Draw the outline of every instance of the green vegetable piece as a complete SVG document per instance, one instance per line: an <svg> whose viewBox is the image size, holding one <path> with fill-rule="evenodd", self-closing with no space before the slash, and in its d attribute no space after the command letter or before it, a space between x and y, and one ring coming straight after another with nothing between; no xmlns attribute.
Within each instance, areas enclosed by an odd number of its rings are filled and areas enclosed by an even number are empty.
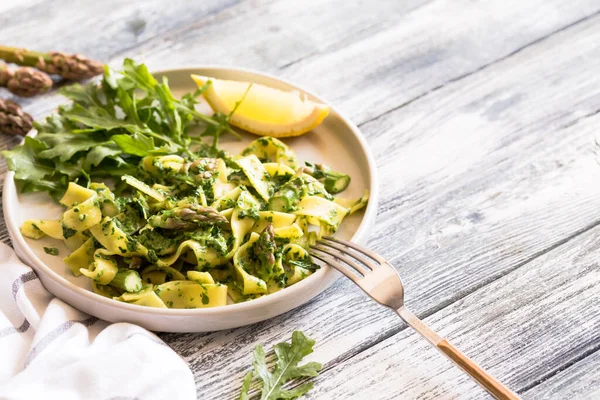
<svg viewBox="0 0 600 400"><path fill-rule="evenodd" d="M239 400L249 400L249 391L253 376L253 372L249 371L246 375L243 382L241 390L241 392Z"/></svg>
<svg viewBox="0 0 600 400"><path fill-rule="evenodd" d="M78 232L74 229L70 228L63 223L62 226L63 236L66 240L67 239L75 235Z"/></svg>
<svg viewBox="0 0 600 400"><path fill-rule="evenodd" d="M343 191L349 186L351 179L348 175L343 174L335 175L330 175L326 177L323 183L325 188L329 193L334 194L339 193Z"/></svg>
<svg viewBox="0 0 600 400"><path fill-rule="evenodd" d="M159 202L166 201L165 197L160 193L143 182L132 176L128 175L124 175L120 178L124 181L129 185Z"/></svg>
<svg viewBox="0 0 600 400"><path fill-rule="evenodd" d="M109 284L114 287L131 293L136 292L142 289L142 280L140 276L137 271L128 269L120 269L117 273L113 279Z"/></svg>
<svg viewBox="0 0 600 400"><path fill-rule="evenodd" d="M45 253L50 255L57 256L58 256L59 252L59 251L57 248L53 247L43 247Z"/></svg>
<svg viewBox="0 0 600 400"><path fill-rule="evenodd" d="M274 350L277 360L273 372L269 371L265 357L266 355L264 349L260 344L256 346L253 354L254 358L253 367L262 382L261 400L267 400L290 399L300 397L309 391L313 386L313 382L308 382L291 389L283 389L284 384L293 379L304 377L316 377L323 366L319 363L315 362L310 362L300 366L298 365L304 357L313 352L314 340L307 337L300 331L295 331L292 336L292 343L290 344L285 342L274 345ZM245 378L240 399L247 399L250 383L252 378L250 372Z"/></svg>
<svg viewBox="0 0 600 400"><path fill-rule="evenodd" d="M153 138L140 133L134 133L132 136L124 134L122 135L113 135L111 138L118 146L122 151L126 153L131 154L142 157L149 155L155 147Z"/></svg>
<svg viewBox="0 0 600 400"><path fill-rule="evenodd" d="M294 210L301 198L305 196L305 185L303 180L301 177L297 177L284 184L269 200L269 209L274 211L287 212Z"/></svg>
<svg viewBox="0 0 600 400"><path fill-rule="evenodd" d="M321 164L314 164L306 162L307 167L304 168L304 172L312 176L323 184L328 193L335 194L342 192L349 186L351 179L349 175L333 171L325 165Z"/></svg>
<svg viewBox="0 0 600 400"><path fill-rule="evenodd" d="M17 146L12 150L8 151L2 151L2 155L7 159L9 169L15 172L15 178L21 180L31 180L33 181L42 179L53 172L52 167L37 159L37 154L45 149L45 145L34 138L29 137L25 137L24 144Z"/></svg>

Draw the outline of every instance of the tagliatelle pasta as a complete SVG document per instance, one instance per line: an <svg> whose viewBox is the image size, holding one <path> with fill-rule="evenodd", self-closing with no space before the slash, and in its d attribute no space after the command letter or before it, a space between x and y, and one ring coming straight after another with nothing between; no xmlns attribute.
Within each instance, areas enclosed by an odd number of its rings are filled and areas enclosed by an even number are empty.
<svg viewBox="0 0 600 400"><path fill-rule="evenodd" d="M230 302L246 301L275 292L301 281L317 269L306 248L322 235L335 232L346 216L365 206L368 200L368 193L360 199L335 198L325 187L345 188L351 179L346 175L334 172L323 166L299 167L295 154L282 142L273 138L263 137L256 140L238 157L221 151L217 157L195 157L185 158L175 155L147 156L141 160L136 176L125 175L118 191L111 191L104 183L90 183L87 188L71 182L60 201L66 208L60 220L28 220L21 227L22 234L35 240L46 236L63 241L71 252L63 259L74 275L91 279L92 290L101 295L132 304L165 308L196 308L222 306Z"/></svg>

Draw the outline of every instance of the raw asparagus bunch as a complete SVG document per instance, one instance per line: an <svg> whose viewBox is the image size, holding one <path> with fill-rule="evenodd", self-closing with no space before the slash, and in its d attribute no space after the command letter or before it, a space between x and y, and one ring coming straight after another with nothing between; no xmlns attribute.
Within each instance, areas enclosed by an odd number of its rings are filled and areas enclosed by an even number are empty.
<svg viewBox="0 0 600 400"><path fill-rule="evenodd" d="M18 103L10 100L5 100L0 98L0 132L8 134L25 136L32 128L33 118L22 110Z"/></svg>
<svg viewBox="0 0 600 400"><path fill-rule="evenodd" d="M53 52L45 53L3 46L0 46L0 58L7 62L17 64L23 66L34 67L49 74L54 74L59 75L68 80L82 80L90 78L100 74L104 71L104 65L99 62L78 54L68 54L60 52Z"/></svg>
<svg viewBox="0 0 600 400"><path fill-rule="evenodd" d="M45 72L39 71L30 67L22 67L12 70L4 64L0 63L0 86L8 88L9 91L18 96L25 97L30 97L47 92L52 86L52 80Z"/></svg>

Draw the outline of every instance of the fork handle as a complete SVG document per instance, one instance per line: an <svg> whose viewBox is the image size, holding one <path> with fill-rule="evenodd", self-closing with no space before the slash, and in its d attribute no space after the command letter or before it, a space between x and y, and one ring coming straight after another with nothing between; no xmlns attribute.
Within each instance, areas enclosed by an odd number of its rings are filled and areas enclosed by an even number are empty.
<svg viewBox="0 0 600 400"><path fill-rule="evenodd" d="M521 398L505 386L459 350L434 331L405 307L402 307L395 311L402 319L420 334L465 372L494 397L501 400L518 400Z"/></svg>

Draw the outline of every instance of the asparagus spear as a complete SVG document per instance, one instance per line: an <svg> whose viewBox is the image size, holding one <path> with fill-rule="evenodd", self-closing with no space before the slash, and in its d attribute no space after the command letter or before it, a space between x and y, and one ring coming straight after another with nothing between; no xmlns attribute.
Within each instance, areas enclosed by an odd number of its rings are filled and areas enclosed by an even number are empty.
<svg viewBox="0 0 600 400"><path fill-rule="evenodd" d="M132 270L128 269L120 269L117 273L113 279L109 284L114 287L123 290L127 292L136 292L142 289L142 281L140 276L137 271Z"/></svg>
<svg viewBox="0 0 600 400"><path fill-rule="evenodd" d="M29 67L21 67L13 71L3 64L0 64L0 86L7 87L9 91L18 96L25 97L29 97L47 92L52 86L52 81L48 74Z"/></svg>
<svg viewBox="0 0 600 400"><path fill-rule="evenodd" d="M276 263L275 253L277 249L274 230L272 224L268 224L261 233L259 238L253 245L254 254L256 255L260 263L261 271L260 269L260 274L263 279L268 280L273 273L273 269Z"/></svg>
<svg viewBox="0 0 600 400"><path fill-rule="evenodd" d="M186 205L163 211L149 219L148 222L152 227L159 227L165 229L193 229L200 225L217 224L227 223L227 219L216 210L210 207L206 207L196 204L186 204Z"/></svg>
<svg viewBox="0 0 600 400"><path fill-rule="evenodd" d="M26 135L32 128L33 118L22 110L19 104L10 100L5 100L0 98L0 132L15 135Z"/></svg>
<svg viewBox="0 0 600 400"><path fill-rule="evenodd" d="M0 58L8 62L24 66L34 67L49 74L56 74L70 80L84 80L100 74L104 71L104 65L99 62L78 54L68 54L60 52L53 52L45 53L3 46L0 46Z"/></svg>
<svg viewBox="0 0 600 400"><path fill-rule="evenodd" d="M323 184L326 190L331 194L336 194L341 192L347 188L350 183L350 176L332 170L324 164L314 164L306 162L307 167L304 168L304 172L312 176Z"/></svg>

